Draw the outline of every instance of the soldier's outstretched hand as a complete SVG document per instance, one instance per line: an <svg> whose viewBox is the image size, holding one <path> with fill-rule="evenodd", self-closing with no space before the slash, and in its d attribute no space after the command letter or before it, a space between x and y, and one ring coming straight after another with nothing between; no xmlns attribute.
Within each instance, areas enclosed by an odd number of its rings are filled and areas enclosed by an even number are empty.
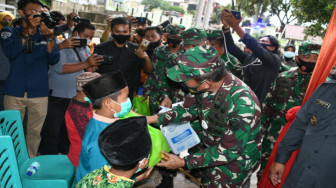
<svg viewBox="0 0 336 188"><path fill-rule="evenodd" d="M184 166L185 164L185 163L184 159L181 158L176 155L167 153L168 152L162 151L162 153L164 153L167 157L169 159L165 160L160 160L162 161L155 166L157 166L164 167L168 169L176 169Z"/></svg>

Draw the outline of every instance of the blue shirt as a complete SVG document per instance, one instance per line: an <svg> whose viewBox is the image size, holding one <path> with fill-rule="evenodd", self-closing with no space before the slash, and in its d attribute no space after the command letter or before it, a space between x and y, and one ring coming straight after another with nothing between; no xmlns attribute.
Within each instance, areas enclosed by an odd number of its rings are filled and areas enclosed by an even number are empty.
<svg viewBox="0 0 336 188"><path fill-rule="evenodd" d="M102 154L98 146L98 139L99 135L107 126L111 124L112 123L101 122L103 121L98 121L95 117L97 114L94 113L93 117L90 120L86 128L84 137L82 141L82 146L79 161L78 167L76 173L76 182L78 182L86 175L94 170L102 167L108 163L104 156Z"/></svg>
<svg viewBox="0 0 336 188"><path fill-rule="evenodd" d="M38 29L37 33L32 36L33 45L32 46L32 53L25 53L26 45L22 46L22 40L20 35L24 28L20 27L12 28L14 27L4 27L1 31L0 36L0 40L3 50L4 54L9 58L11 68L6 82L5 89L5 94L16 97L24 97L24 93L27 92L28 98L45 97L49 95L48 78L48 64L56 64L59 60L60 55L58 49L56 44L50 54L47 48L47 43L44 38L40 30Z"/></svg>
<svg viewBox="0 0 336 188"><path fill-rule="evenodd" d="M0 80L6 80L10 70L10 63L7 57L4 53L0 44Z"/></svg>
<svg viewBox="0 0 336 188"><path fill-rule="evenodd" d="M51 96L52 96L71 99L72 98L76 95L76 77L83 72L84 72L84 70L76 71L78 72L68 73L63 73L62 71L64 64L84 62L90 55L90 49L86 46L87 47L76 48L78 53L80 57L80 60L73 49L64 49L60 50L60 59L58 63L54 65L49 66L49 73L48 71L49 79L49 86L52 91Z"/></svg>

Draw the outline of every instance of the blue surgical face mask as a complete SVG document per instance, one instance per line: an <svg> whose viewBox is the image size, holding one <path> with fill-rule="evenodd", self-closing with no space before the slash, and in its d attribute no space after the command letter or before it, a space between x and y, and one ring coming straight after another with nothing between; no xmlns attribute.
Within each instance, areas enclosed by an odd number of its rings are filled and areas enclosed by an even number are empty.
<svg viewBox="0 0 336 188"><path fill-rule="evenodd" d="M84 100L89 103L93 103L92 102L88 97L84 97Z"/></svg>
<svg viewBox="0 0 336 188"><path fill-rule="evenodd" d="M295 53L290 51L285 51L284 53L284 57L289 58L293 58L295 55Z"/></svg>
<svg viewBox="0 0 336 188"><path fill-rule="evenodd" d="M123 102L120 104L112 100L115 103L121 106L121 111L117 113L114 114L114 117L122 118L122 117L126 116L129 112L132 106L132 104L129 98L128 97L127 101Z"/></svg>

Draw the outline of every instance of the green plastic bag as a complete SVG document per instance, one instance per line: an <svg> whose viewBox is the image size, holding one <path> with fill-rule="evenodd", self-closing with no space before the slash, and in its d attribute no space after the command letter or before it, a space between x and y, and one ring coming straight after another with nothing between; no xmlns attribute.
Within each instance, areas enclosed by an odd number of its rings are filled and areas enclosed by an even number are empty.
<svg viewBox="0 0 336 188"><path fill-rule="evenodd" d="M140 95L137 95L133 97L132 103L133 107L132 105L132 110L136 113L146 116L148 116L150 115L149 102L149 98L148 96L145 100L144 96Z"/></svg>
<svg viewBox="0 0 336 188"><path fill-rule="evenodd" d="M153 167L158 163L162 160L161 159L160 155L162 150L163 150L169 153L170 152L170 148L168 144L161 131L153 127L148 124L148 126L147 124L149 132L152 142L152 148L150 154L148 165L149 167ZM139 116L140 115L131 112L127 114L127 115L119 119L125 119L131 117Z"/></svg>

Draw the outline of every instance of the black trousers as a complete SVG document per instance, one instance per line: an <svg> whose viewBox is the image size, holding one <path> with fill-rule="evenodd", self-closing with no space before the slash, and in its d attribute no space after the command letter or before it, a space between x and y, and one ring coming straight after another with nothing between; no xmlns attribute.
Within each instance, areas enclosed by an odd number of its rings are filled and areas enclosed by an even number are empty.
<svg viewBox="0 0 336 188"><path fill-rule="evenodd" d="M43 155L57 154L60 153L67 154L68 152L70 143L68 137L65 121L65 115L66 111L71 99L57 97L49 96L48 101L48 110L46 118L41 132L41 136L42 140L39 148L39 152Z"/></svg>

